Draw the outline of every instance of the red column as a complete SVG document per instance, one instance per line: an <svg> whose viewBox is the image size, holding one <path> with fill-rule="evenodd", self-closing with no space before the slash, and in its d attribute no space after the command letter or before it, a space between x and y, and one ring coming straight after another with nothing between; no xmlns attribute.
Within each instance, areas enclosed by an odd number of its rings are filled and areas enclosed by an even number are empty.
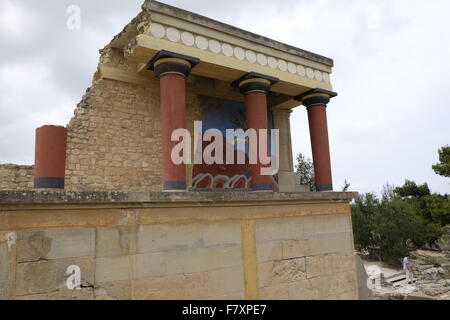
<svg viewBox="0 0 450 320"><path fill-rule="evenodd" d="M319 106L308 107L308 114L310 133L312 152L314 165L315 179L317 191L329 191L333 190L331 166L327 121L326 107L325 105Z"/></svg>
<svg viewBox="0 0 450 320"><path fill-rule="evenodd" d="M59 126L44 126L36 130L35 157L35 171L34 188L45 188L64 189L65 177L66 156L67 136L67 129Z"/></svg>
<svg viewBox="0 0 450 320"><path fill-rule="evenodd" d="M161 108L161 123L163 150L163 164L164 169L163 174L164 190L168 191L173 190L186 190L186 168L185 164L175 165L171 158L172 149L178 143L171 141L172 132L177 129L186 128L186 109L185 86L185 80L184 76L178 75L166 75L160 78Z"/></svg>
<svg viewBox="0 0 450 320"><path fill-rule="evenodd" d="M172 160L172 150L179 142L171 142L172 133L177 129L186 129L186 83L185 78L190 74L192 63L185 59L180 58L178 54L176 57L171 56L166 52L161 52L151 63L153 69L155 73L160 79L160 95L162 142L163 152L163 191L185 191L187 187L186 182L186 164L175 164Z"/></svg>
<svg viewBox="0 0 450 320"><path fill-rule="evenodd" d="M245 96L247 124L248 129L255 129L258 134L261 129L269 130L267 113L268 115L267 94L271 86L271 81L263 78L249 78L251 79L246 79L240 82L239 86L241 91ZM250 164L250 168L252 181L252 191L269 191L273 190L273 185L271 176L261 174L261 169L269 165L264 165L260 162L259 153L259 134L258 137L258 144L257 149L258 151L257 164Z"/></svg>
<svg viewBox="0 0 450 320"><path fill-rule="evenodd" d="M303 94L296 98L302 102L307 107L311 142L314 166L316 189L318 191L332 191L333 189L330 151L328 133L326 108L331 98L337 96L337 93L322 89L314 89Z"/></svg>

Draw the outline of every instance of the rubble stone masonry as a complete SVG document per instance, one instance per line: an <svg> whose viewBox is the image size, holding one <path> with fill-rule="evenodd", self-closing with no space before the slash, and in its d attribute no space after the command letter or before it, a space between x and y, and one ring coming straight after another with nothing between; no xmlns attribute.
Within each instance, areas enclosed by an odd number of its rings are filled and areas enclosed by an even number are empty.
<svg viewBox="0 0 450 320"><path fill-rule="evenodd" d="M33 184L34 166L22 166L10 164L0 165L0 190L25 190L33 188Z"/></svg>

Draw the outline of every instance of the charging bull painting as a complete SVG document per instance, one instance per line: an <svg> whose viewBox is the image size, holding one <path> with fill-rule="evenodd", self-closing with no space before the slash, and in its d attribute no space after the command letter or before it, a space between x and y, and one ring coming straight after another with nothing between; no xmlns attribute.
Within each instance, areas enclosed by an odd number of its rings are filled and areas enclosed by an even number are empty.
<svg viewBox="0 0 450 320"><path fill-rule="evenodd" d="M193 189L250 189L251 181L249 162L249 149L248 140L245 134L227 140L226 129L241 129L245 132L247 129L245 106L242 102L206 97L201 98L202 125L202 132L212 129L218 130L222 133L223 139L223 153L225 156L227 148L231 145L234 150L234 159L245 158L245 164L226 164L225 158L222 164L213 163L208 165L206 163L194 165L193 172ZM211 142L201 141L201 150L204 150ZM271 111L269 113L269 127L273 128ZM277 184L273 178L275 188Z"/></svg>

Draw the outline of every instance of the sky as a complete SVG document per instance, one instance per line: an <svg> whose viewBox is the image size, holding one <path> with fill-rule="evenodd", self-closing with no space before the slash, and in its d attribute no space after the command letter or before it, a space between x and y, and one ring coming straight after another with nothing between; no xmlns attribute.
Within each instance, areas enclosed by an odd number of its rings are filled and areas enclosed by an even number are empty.
<svg viewBox="0 0 450 320"><path fill-rule="evenodd" d="M340 190L346 180L351 182L351 190L362 192L379 192L385 183L401 186L406 178L421 183L427 182L433 192L450 193L450 180L435 174L430 166L438 162L438 148L450 144L450 21L450 0L287 0L279 1L257 0L232 0L222 1L200 0L162 0L164 2L333 59L336 63L331 77L334 91L340 94L328 105L328 123L335 190ZM99 58L98 50L104 47L139 11L143 0L39 0L0 0L0 163L30 164L34 163L34 136L36 128L46 124L67 125L77 104L91 83ZM292 115L291 122L294 155L301 153L311 158L307 113L304 107L297 107ZM81 29L67 29L68 7L76 4L81 10Z"/></svg>

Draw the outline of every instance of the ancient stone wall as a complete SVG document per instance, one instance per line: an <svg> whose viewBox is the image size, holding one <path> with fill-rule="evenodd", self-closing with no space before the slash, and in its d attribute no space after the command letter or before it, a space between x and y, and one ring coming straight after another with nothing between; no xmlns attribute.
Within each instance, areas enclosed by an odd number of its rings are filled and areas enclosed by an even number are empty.
<svg viewBox="0 0 450 320"><path fill-rule="evenodd" d="M33 188L34 168L33 166L22 166L9 164L0 165L0 190L27 190Z"/></svg>
<svg viewBox="0 0 450 320"><path fill-rule="evenodd" d="M118 194L111 195L115 202L98 203L104 195L95 193L75 193L56 195L42 191L36 199L39 207L31 203L16 205L12 199L19 197L34 198L33 194L0 195L0 206L3 198L2 213L6 218L0 225L0 272L1 299L259 299L357 299L358 295L349 206L347 200L338 200L335 194L314 194L320 201L302 195L284 194L255 194L253 200L244 200L242 193L199 193L150 195L159 199L137 202L139 195L125 198ZM72 291L67 288L68 271L69 266L78 266L81 272L81 289ZM63 203L63 198L78 200Z"/></svg>
<svg viewBox="0 0 450 320"><path fill-rule="evenodd" d="M94 79L93 84L75 110L75 114L68 126L68 138L66 172L66 190L139 191L158 191L162 189L161 174L162 148L161 143L159 85L156 81L154 86L146 86L113 80L99 79ZM116 68L122 70L131 70L137 66L124 60L122 54L114 49L105 49L100 60L100 65ZM189 129L193 130L193 119L199 119L200 106L197 96L187 91L187 120Z"/></svg>
<svg viewBox="0 0 450 320"><path fill-rule="evenodd" d="M305 217L285 219L261 220L256 222L256 239L259 287L261 299L303 300L324 299L342 299L346 300L357 299L355 269L354 251L351 234L351 224L347 215L328 215L324 216Z"/></svg>

